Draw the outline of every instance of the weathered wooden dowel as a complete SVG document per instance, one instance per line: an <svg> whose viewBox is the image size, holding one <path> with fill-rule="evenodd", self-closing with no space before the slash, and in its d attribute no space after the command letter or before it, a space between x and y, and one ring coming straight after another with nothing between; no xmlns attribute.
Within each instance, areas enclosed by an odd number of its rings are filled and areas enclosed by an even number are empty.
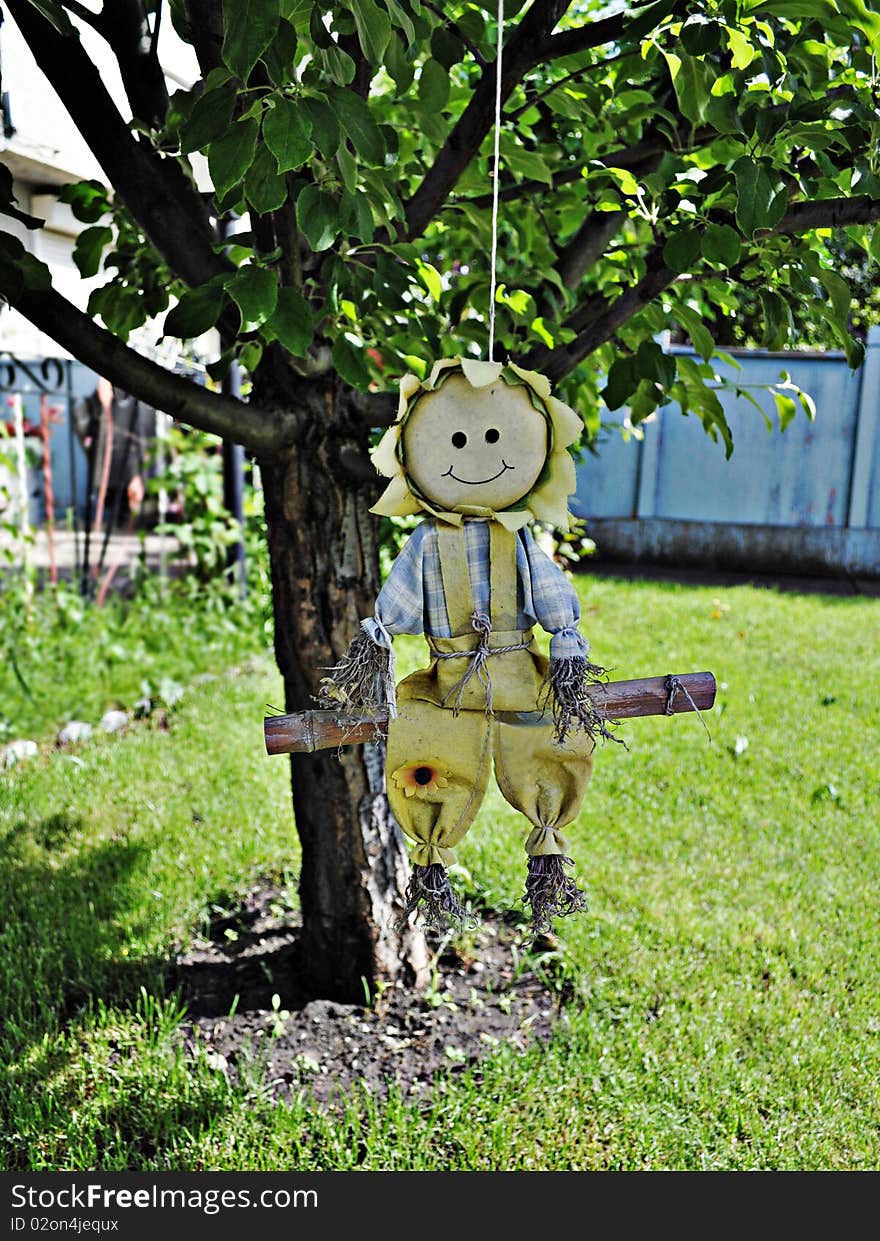
<svg viewBox="0 0 880 1241"><path fill-rule="evenodd" d="M712 672L701 672L611 682L590 686L589 691L597 709L607 720L708 710L715 702L716 683ZM312 710L293 714L271 716L264 719L264 734L267 753L271 755L295 752L312 752L341 745L360 744L387 734L388 715L364 716L325 710ZM536 712L498 713L498 719L528 727L548 721L549 714Z"/></svg>

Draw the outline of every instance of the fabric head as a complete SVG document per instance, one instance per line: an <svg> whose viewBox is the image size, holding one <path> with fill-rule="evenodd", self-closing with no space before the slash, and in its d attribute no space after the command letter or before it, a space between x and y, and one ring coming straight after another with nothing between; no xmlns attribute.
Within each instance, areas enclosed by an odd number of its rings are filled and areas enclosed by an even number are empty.
<svg viewBox="0 0 880 1241"><path fill-rule="evenodd" d="M408 374L401 380L398 418L371 454L377 470L392 480L372 511L384 515L409 515L421 510L458 525L464 516L490 516L514 531L534 518L565 528L569 524L568 497L575 489L575 467L568 449L584 428L580 418L570 408L551 396L548 379L510 364L479 362L456 358L437 362L425 381Z"/></svg>

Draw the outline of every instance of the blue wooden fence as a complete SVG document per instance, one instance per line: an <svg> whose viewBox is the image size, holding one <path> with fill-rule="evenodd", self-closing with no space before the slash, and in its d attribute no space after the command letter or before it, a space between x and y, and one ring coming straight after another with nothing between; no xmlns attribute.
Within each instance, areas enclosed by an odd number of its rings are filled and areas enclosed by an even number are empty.
<svg viewBox="0 0 880 1241"><path fill-rule="evenodd" d="M740 370L718 361L718 374L744 385L774 384L784 371L815 400L816 417L813 423L800 411L784 433L779 430L772 393L751 389L775 427L769 434L760 413L745 399L718 392L735 439L733 458L725 461L723 445L708 438L696 416L684 416L674 403L655 413L642 427L645 437L624 439L616 428L603 434L598 457L588 456L579 466L575 511L585 519L603 557L775 572L843 573L880 578L880 328L871 328L864 367L852 373L841 353L735 351ZM605 421L620 424L626 412L604 413Z"/></svg>

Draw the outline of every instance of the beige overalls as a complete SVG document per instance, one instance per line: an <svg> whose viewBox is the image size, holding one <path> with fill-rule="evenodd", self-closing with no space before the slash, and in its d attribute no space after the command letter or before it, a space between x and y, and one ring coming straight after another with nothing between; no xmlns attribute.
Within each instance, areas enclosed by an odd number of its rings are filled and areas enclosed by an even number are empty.
<svg viewBox="0 0 880 1241"><path fill-rule="evenodd" d="M430 666L405 678L397 688L398 718L390 720L387 753L387 790L392 809L403 831L415 842L411 857L416 865L448 864L454 857L452 850L472 825L485 794L493 761L496 780L505 800L532 822L525 849L530 856L565 855L568 848L560 830L577 816L592 771L594 742L586 732L570 733L563 744L554 743L552 720L542 712L548 661L535 647L532 629L517 630L516 536L496 521L490 521L490 618L475 613L468 572L463 526L438 523L438 542L443 589L452 638L426 637L433 654Z"/></svg>

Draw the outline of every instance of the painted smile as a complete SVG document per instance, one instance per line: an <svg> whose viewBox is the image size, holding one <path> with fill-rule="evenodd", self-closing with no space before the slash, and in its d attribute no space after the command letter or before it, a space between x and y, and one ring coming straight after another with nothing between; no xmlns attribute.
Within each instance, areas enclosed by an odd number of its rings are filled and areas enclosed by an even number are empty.
<svg viewBox="0 0 880 1241"><path fill-rule="evenodd" d="M502 459L502 468L494 475L484 480L465 480L460 478L453 473L453 466L440 477L450 477L454 480L465 485L471 485L475 486L484 485L501 477L507 471L516 469L509 465Z"/></svg>

